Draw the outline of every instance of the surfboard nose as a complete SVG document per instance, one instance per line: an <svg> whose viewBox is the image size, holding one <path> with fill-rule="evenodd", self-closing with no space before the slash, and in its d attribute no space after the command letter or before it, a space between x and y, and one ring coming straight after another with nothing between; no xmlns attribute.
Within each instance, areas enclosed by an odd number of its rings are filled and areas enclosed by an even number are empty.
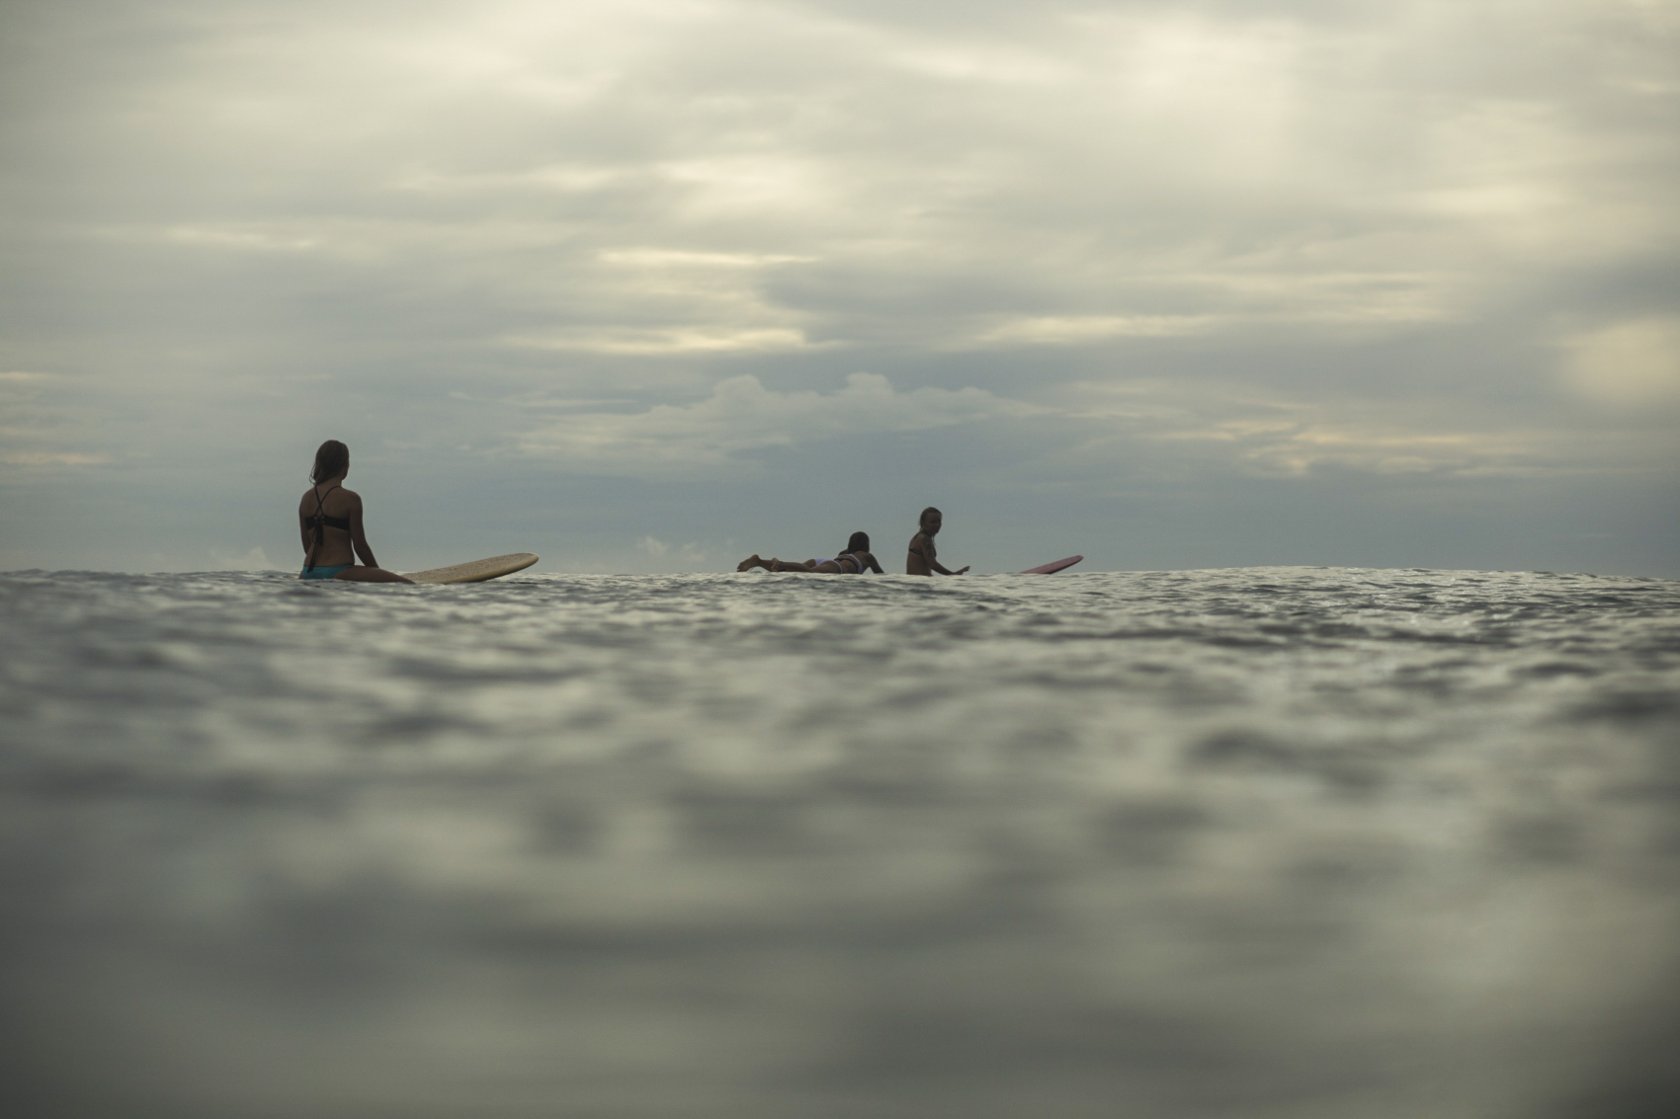
<svg viewBox="0 0 1680 1119"><path fill-rule="evenodd" d="M525 552L486 558L459 564L408 573L407 577L414 583L433 585L455 584L488 581L528 568L537 562L540 558L537 554Z"/></svg>

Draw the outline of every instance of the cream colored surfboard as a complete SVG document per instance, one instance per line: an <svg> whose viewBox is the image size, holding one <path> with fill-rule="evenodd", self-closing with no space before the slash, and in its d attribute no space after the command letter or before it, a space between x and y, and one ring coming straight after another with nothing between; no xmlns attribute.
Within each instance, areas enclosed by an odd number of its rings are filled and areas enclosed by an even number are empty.
<svg viewBox="0 0 1680 1119"><path fill-rule="evenodd" d="M406 577L418 584L456 584L487 581L525 569L536 563L540 557L532 553L513 553L449 566L408 573Z"/></svg>

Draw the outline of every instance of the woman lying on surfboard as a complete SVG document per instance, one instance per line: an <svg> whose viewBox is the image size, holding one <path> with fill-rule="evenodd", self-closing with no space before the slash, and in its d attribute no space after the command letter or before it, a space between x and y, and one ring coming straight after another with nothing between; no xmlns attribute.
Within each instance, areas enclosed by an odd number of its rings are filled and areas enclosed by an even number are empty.
<svg viewBox="0 0 1680 1119"><path fill-rule="evenodd" d="M319 447L311 475L314 486L300 500L298 515L306 561L299 578L411 583L402 575L379 568L364 533L362 503L359 495L341 485L349 470L349 454L346 444L330 439ZM354 561L359 556L366 566L357 566Z"/></svg>
<svg viewBox="0 0 1680 1119"><path fill-rule="evenodd" d="M768 571L781 572L837 574L860 574L867 570L877 573L885 573L869 549L870 543L867 533L859 531L851 535L846 549L834 558L810 559L802 562L782 561L774 558L766 560L755 554L742 561L736 571L746 571L760 566Z"/></svg>

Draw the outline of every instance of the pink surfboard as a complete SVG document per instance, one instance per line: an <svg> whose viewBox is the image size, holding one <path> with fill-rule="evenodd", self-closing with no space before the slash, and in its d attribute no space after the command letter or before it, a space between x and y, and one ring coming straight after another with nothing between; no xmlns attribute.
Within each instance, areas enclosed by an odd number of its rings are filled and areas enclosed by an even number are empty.
<svg viewBox="0 0 1680 1119"><path fill-rule="evenodd" d="M1061 571L1082 561L1083 555L1075 555L1024 570L1020 574L1049 574Z"/></svg>

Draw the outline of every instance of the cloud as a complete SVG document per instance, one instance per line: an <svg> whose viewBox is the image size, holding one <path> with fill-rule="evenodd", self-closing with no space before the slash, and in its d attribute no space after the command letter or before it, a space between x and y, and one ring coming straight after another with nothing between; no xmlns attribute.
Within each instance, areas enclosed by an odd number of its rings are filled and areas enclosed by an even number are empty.
<svg viewBox="0 0 1680 1119"><path fill-rule="evenodd" d="M1169 469L1195 463L1231 477L1297 478L1336 475L1347 479L1397 477L1434 480L1595 476L1630 468L1629 455L1615 434L1545 424L1464 408L1457 415L1418 417L1417 410L1432 404L1402 399L1375 407L1357 394L1321 393L1315 400L1281 388L1265 389L1238 376L1171 383L1143 380L1130 384L1107 381L1065 384L1057 397L1064 429L1082 434L1067 441L1058 456L1093 471L1124 454L1134 463Z"/></svg>
<svg viewBox="0 0 1680 1119"><path fill-rule="evenodd" d="M1027 490L1042 468L1086 492L1159 461L1203 468L1152 474L1164 487L1349 476L1350 503L1369 479L1449 480L1634 469L1672 480L1674 239L1676 6L1640 0L1538 0L1522 9L1431 0L1051 0L1031 6L1000 0L621 0L336 4L193 0L150 5L11 5L0 41L0 255L0 370L1 492L59 508L121 472L143 494L121 539L203 555L215 538L159 544L177 470L192 469L228 508L247 502L264 440L314 446L325 422L413 477L447 454L490 516L519 523L506 451L534 474L560 463L580 477L579 508L619 509L633 483L757 473L759 497L712 509L713 521L739 519L804 449L865 447L882 484L913 466L933 491L1005 476ZM603 513L577 531L607 566L635 543ZM661 520L671 540L703 535Z"/></svg>
<svg viewBox="0 0 1680 1119"><path fill-rule="evenodd" d="M65 466L74 467L108 465L112 460L108 455L68 451L18 450L6 449L0 451L0 464L23 467L42 467ZM8 434L4 429L0 429L0 435Z"/></svg>
<svg viewBox="0 0 1680 1119"><path fill-rule="evenodd" d="M1680 403L1680 317L1666 316L1628 320L1572 336L1564 341L1566 383L1577 393L1590 401L1611 407L1632 409Z"/></svg>
<svg viewBox="0 0 1680 1119"><path fill-rule="evenodd" d="M1564 472L1559 463L1546 461L1545 440L1505 432L1451 431L1433 434L1374 425L1331 421L1272 426L1237 423L1224 424L1208 432L1181 435L1176 437L1231 443L1235 448L1238 463L1261 476L1297 477L1329 470L1393 476L1522 477Z"/></svg>
<svg viewBox="0 0 1680 1119"><path fill-rule="evenodd" d="M0 464L38 470L56 467L76 468L105 465L113 461L111 454L97 446L88 411L79 407L70 381L61 375L34 371L0 371Z"/></svg>
<svg viewBox="0 0 1680 1119"><path fill-rule="evenodd" d="M212 556L212 570L257 571L271 571L277 568L267 556L263 548L259 546L250 549L242 554L233 554L221 551L214 552Z"/></svg>
<svg viewBox="0 0 1680 1119"><path fill-rule="evenodd" d="M1217 325L1211 316L1189 315L1135 315L1127 316L1105 315L1048 315L1016 318L1001 322L968 341L968 345L977 348L1017 345L1032 346L1085 345L1096 342L1128 338L1161 338L1186 336L1209 332Z"/></svg>
<svg viewBox="0 0 1680 1119"><path fill-rule="evenodd" d="M655 561L664 561L669 558L679 559L696 567L704 567L708 560L708 552L695 542L686 542L677 547L652 536L644 536L636 543L636 549Z"/></svg>
<svg viewBox="0 0 1680 1119"><path fill-rule="evenodd" d="M708 398L686 405L656 405L638 413L581 411L552 420L518 438L519 452L585 472L665 479L686 478L723 469L740 470L759 452L861 436L912 432L1041 414L1042 408L976 388L896 390L884 375L860 372L849 375L843 388L828 394L812 391L774 392L752 375L733 376L717 384Z"/></svg>
<svg viewBox="0 0 1680 1119"><path fill-rule="evenodd" d="M714 0L685 4L375 7L353 17L357 35L340 35L322 4L256 19L235 3L123 19L151 49L116 69L47 13L22 21L65 49L96 87L72 102L35 98L20 138L39 164L77 182L75 216L125 244L84 249L85 260L119 252L109 274L202 275L209 308L244 290L249 308L348 308L273 326L289 343L345 351L334 332L432 331L494 351L679 359L810 352L887 343L946 349L1123 344L1130 339L1284 326L1397 331L1468 314L1504 293L1511 268L1649 236L1669 210L1637 184L1666 170L1629 110L1658 104L1665 72L1655 53L1575 22L1559 4L1516 45L1466 40L1486 18L1439 5L1268 4L1263 19L1235 4L1049 3L1024 16L1005 5L745 4ZM14 199L20 219L64 229L64 200L44 193ZM110 142L47 150L44 135L91 132ZM1659 19L1650 7L1618 7L1628 24ZM100 109L133 102L139 120Z"/></svg>
<svg viewBox="0 0 1680 1119"><path fill-rule="evenodd" d="M626 356L656 356L794 352L812 347L801 331L786 328L734 329L722 326L693 326L687 327L623 328L604 331L597 328L583 327L552 332L541 336L513 336L506 339L508 345L519 348Z"/></svg>

